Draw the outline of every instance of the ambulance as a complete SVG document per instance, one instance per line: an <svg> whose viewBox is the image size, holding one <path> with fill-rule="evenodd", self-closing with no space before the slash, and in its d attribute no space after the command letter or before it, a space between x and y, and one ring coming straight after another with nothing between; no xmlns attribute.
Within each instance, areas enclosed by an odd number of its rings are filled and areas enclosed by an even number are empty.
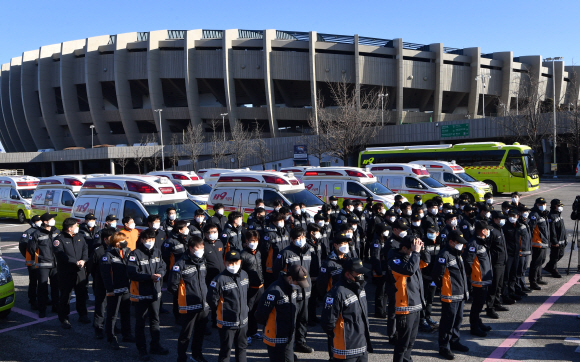
<svg viewBox="0 0 580 362"><path fill-rule="evenodd" d="M194 212L201 208L188 198L187 192L181 184L173 182L166 177L151 175L126 175L122 176L110 176L88 179L83 185L73 206L71 216L80 221L84 220L85 215L91 213L95 215L97 223L100 227L104 227L106 215L115 215L120 220L124 217L132 217L138 230L148 229L147 219L148 215L159 215L163 223L166 217L166 210L170 207L174 207L177 212L177 218L191 222L194 218Z"/></svg>
<svg viewBox="0 0 580 362"><path fill-rule="evenodd" d="M249 168L241 169L226 169L215 168L211 169L203 169L198 172L199 175L203 175L204 180L206 184L213 188L215 184L219 178L221 174L235 172L253 172Z"/></svg>
<svg viewBox="0 0 580 362"><path fill-rule="evenodd" d="M320 168L316 167L305 171L302 177L305 187L324 201L328 203L331 196L338 197L338 205L342 206L344 199L360 200L366 203L367 197L372 196L375 203L379 202L385 204L387 209L391 208L394 203L394 198L396 195L393 191L381 184L373 174L360 168L352 167L328 167Z"/></svg>
<svg viewBox="0 0 580 362"><path fill-rule="evenodd" d="M15 304L15 290L13 278L9 267L5 261L2 256L2 252L0 249L0 320L6 318Z"/></svg>
<svg viewBox="0 0 580 362"><path fill-rule="evenodd" d="M26 176L4 176L0 177L0 217L4 217L13 219L17 219L20 223L24 223L32 216L31 211L31 204L32 196L39 182L39 179L31 176Z"/></svg>
<svg viewBox="0 0 580 362"><path fill-rule="evenodd" d="M201 206L201 208L205 210L207 206L207 201L212 188L205 184L205 180L192 171L155 171L149 173L149 175L164 176L168 178L175 183L179 183L186 189L189 198Z"/></svg>
<svg viewBox="0 0 580 362"><path fill-rule="evenodd" d="M450 187L444 185L432 178L426 168L418 164L410 163L386 163L382 164L373 164L366 167L366 170L373 173L381 183L385 185L392 190L404 196L409 200L413 200L416 195L421 195L424 202L437 196L441 197L444 203L454 203L454 199L458 199L459 195L458 191Z"/></svg>
<svg viewBox="0 0 580 362"><path fill-rule="evenodd" d="M41 179L32 198L32 215L41 215L45 213L56 214L55 221L55 225L58 229L62 229L62 222L71 215L72 208L79 192L85 181L84 175L63 175L59 176L53 176Z"/></svg>
<svg viewBox="0 0 580 362"><path fill-rule="evenodd" d="M274 200L280 200L284 206L289 206L294 203L304 203L309 214L313 216L319 211L324 203L312 193L305 188L304 184L291 173L284 173L273 171L248 171L246 172L226 173L220 176L212 190L208 202L208 210L213 208L215 204L220 203L224 205L224 214L228 214L233 211L241 211L244 215L244 221L254 211L255 201L260 198L264 200L265 209L269 212L274 209Z"/></svg>
<svg viewBox="0 0 580 362"><path fill-rule="evenodd" d="M453 162L420 160L412 162L424 166L430 174L432 178L449 187L456 189L459 193L459 195L466 195L471 203L484 201L484 194L488 192L492 192L491 187L487 184L477 180L465 173L465 170L460 166Z"/></svg>
<svg viewBox="0 0 580 362"><path fill-rule="evenodd" d="M278 171L284 173L292 172L296 178L301 179L305 171L316 167L314 166L294 166L292 167L282 168Z"/></svg>

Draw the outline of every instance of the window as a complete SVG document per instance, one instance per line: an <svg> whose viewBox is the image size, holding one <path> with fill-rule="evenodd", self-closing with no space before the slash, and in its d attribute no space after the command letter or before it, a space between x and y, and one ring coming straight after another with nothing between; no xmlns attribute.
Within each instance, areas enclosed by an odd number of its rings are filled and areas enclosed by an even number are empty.
<svg viewBox="0 0 580 362"><path fill-rule="evenodd" d="M276 192L268 190L264 190L264 195L263 197L265 206L268 207L274 207L274 201L277 200L281 201L284 204L286 204L283 199L281 195L280 195Z"/></svg>
<svg viewBox="0 0 580 362"><path fill-rule="evenodd" d="M333 195L342 195L342 183L334 183L333 186Z"/></svg>
<svg viewBox="0 0 580 362"><path fill-rule="evenodd" d="M383 179L382 183L385 184L388 188L398 190L402 187L402 177L398 176L384 176Z"/></svg>
<svg viewBox="0 0 580 362"><path fill-rule="evenodd" d="M182 201L162 201L151 203L144 205L146 210L149 215L159 215L161 218L161 222L165 221L167 215L166 210L170 207L175 207L177 214L177 219L188 220L194 220L195 212L201 208L192 201L188 199L186 199Z"/></svg>
<svg viewBox="0 0 580 362"><path fill-rule="evenodd" d="M255 203L258 198L258 193L256 192L251 192L248 197L248 205L255 205Z"/></svg>
<svg viewBox="0 0 580 362"><path fill-rule="evenodd" d="M453 174L448 172L445 172L443 176L443 178L444 182L455 183L461 184L462 182L460 179Z"/></svg>
<svg viewBox="0 0 580 362"><path fill-rule="evenodd" d="M133 218L134 222L135 222L136 226L147 226L146 216L139 206L135 202L131 201L125 201L125 205L124 210L123 217L129 217Z"/></svg>
<svg viewBox="0 0 580 362"><path fill-rule="evenodd" d="M434 188L444 188L446 187L436 180L430 177L420 177L420 182L425 184L429 187Z"/></svg>
<svg viewBox="0 0 580 362"><path fill-rule="evenodd" d="M362 197L367 197L368 193L367 192L363 186L357 183L353 182L348 182L347 185L347 191L348 195L350 195Z"/></svg>
<svg viewBox="0 0 580 362"><path fill-rule="evenodd" d="M410 177L406 177L405 180L405 185L407 188L416 189L423 189L425 188L422 183L417 180L417 179Z"/></svg>
<svg viewBox="0 0 580 362"><path fill-rule="evenodd" d="M188 193L192 195L208 195L211 193L211 189L212 190L210 186L206 184L201 184L203 185L193 186L184 186Z"/></svg>
<svg viewBox="0 0 580 362"><path fill-rule="evenodd" d="M295 203L304 203L307 207L311 207L322 206L324 203L317 197L308 190L302 190L295 192L285 192L284 195L290 202Z"/></svg>
<svg viewBox="0 0 580 362"><path fill-rule="evenodd" d="M516 150L510 150L506 159L505 166L510 172L514 177L518 177L523 178L524 176L523 160L522 156L520 152Z"/></svg>
<svg viewBox="0 0 580 362"><path fill-rule="evenodd" d="M20 198L18 192L14 189L10 189L10 198L15 200L19 200Z"/></svg>
<svg viewBox="0 0 580 362"><path fill-rule="evenodd" d="M74 203L75 199L69 191L65 191L62 193L61 204L63 205L72 207Z"/></svg>
<svg viewBox="0 0 580 362"><path fill-rule="evenodd" d="M116 203L110 203L109 211L107 215L117 215L118 213L119 207L119 203L114 202Z"/></svg>
<svg viewBox="0 0 580 362"><path fill-rule="evenodd" d="M377 182L373 182L375 183L365 184L365 187L373 193L373 194L381 196L386 195L390 195L394 193L389 189L383 185Z"/></svg>
<svg viewBox="0 0 580 362"><path fill-rule="evenodd" d="M31 199L35 191L34 189L21 189L20 191L19 189L20 196L21 198L26 199Z"/></svg>

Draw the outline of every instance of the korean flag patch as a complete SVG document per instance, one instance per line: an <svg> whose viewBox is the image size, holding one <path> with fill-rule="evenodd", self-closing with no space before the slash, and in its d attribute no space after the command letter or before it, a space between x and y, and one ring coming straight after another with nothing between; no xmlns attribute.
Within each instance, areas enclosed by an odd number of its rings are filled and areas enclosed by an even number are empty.
<svg viewBox="0 0 580 362"><path fill-rule="evenodd" d="M255 226L251 225L250 224L249 229L253 229L254 227Z"/></svg>
<svg viewBox="0 0 580 362"><path fill-rule="evenodd" d="M401 260L400 262L400 259L395 259L393 260L394 264L398 264L396 265L400 264Z"/></svg>
<svg viewBox="0 0 580 362"><path fill-rule="evenodd" d="M322 267L320 270L321 273L326 273L326 268Z"/></svg>
<svg viewBox="0 0 580 362"><path fill-rule="evenodd" d="M277 259L281 259L282 257L281 253L280 255L279 253L277 256Z"/></svg>
<svg viewBox="0 0 580 362"><path fill-rule="evenodd" d="M103 256L102 261L106 261L105 262L108 260L107 256Z"/></svg>
<svg viewBox="0 0 580 362"><path fill-rule="evenodd" d="M264 240L269 240L269 237L268 236L264 236Z"/></svg>
<svg viewBox="0 0 580 362"><path fill-rule="evenodd" d="M470 253L471 252L475 252L476 250L477 249L473 246L469 248Z"/></svg>
<svg viewBox="0 0 580 362"><path fill-rule="evenodd" d="M28 239L31 240L33 239L33 237L31 234Z"/></svg>
<svg viewBox="0 0 580 362"><path fill-rule="evenodd" d="M463 225L463 229L467 229L467 225Z"/></svg>
<svg viewBox="0 0 580 362"><path fill-rule="evenodd" d="M330 297L327 297L326 300L326 304L331 305L333 304L333 301L334 299Z"/></svg>
<svg viewBox="0 0 580 362"><path fill-rule="evenodd" d="M59 244L59 240L54 240L53 243L54 247L58 247L60 243Z"/></svg>
<svg viewBox="0 0 580 362"><path fill-rule="evenodd" d="M133 261L132 262L136 260L136 257L134 256L130 256L129 259L129 261Z"/></svg>
<svg viewBox="0 0 580 362"><path fill-rule="evenodd" d="M173 267L173 271L177 271L175 272L179 271L180 267L179 269L179 266L175 265Z"/></svg>
<svg viewBox="0 0 580 362"><path fill-rule="evenodd" d="M227 233L226 235L225 233L221 236L225 238L226 236L227 238Z"/></svg>
<svg viewBox="0 0 580 362"><path fill-rule="evenodd" d="M210 286L215 288L217 284L215 281L212 281L210 284Z"/></svg>
<svg viewBox="0 0 580 362"><path fill-rule="evenodd" d="M441 238L444 239L446 238L446 234L441 234Z"/></svg>
<svg viewBox="0 0 580 362"><path fill-rule="evenodd" d="M267 300L269 301L273 301L275 300L275 296L270 294L267 295Z"/></svg>
<svg viewBox="0 0 580 362"><path fill-rule="evenodd" d="M169 246L168 242L167 244L166 242L164 245L165 248L168 248Z"/></svg>
<svg viewBox="0 0 580 362"><path fill-rule="evenodd" d="M339 224L341 223L341 220L339 220L335 221Z"/></svg>
<svg viewBox="0 0 580 362"><path fill-rule="evenodd" d="M536 217L534 216L531 217L532 220L536 220Z"/></svg>
<svg viewBox="0 0 580 362"><path fill-rule="evenodd" d="M28 236L26 233L21 236L24 238L28 237Z"/></svg>
<svg viewBox="0 0 580 362"><path fill-rule="evenodd" d="M374 247L377 248L379 247L379 244L374 244Z"/></svg>
<svg viewBox="0 0 580 362"><path fill-rule="evenodd" d="M439 263L443 263L442 264L446 263L446 259L444 258L439 258Z"/></svg>

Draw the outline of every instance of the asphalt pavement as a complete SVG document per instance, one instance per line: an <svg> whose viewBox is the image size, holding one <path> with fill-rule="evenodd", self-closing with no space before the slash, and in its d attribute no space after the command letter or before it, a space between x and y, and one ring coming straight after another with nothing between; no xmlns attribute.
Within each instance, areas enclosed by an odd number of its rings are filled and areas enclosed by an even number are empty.
<svg viewBox="0 0 580 362"><path fill-rule="evenodd" d="M577 274L578 252L573 251L570 275L566 276L570 245L558 267L564 278L555 279L546 274L544 279L550 283L540 291L535 291L518 303L509 307L510 312L500 312L500 320L492 320L484 317L484 323L494 328L485 339L469 335L468 315L470 304L465 307L461 341L471 349L467 354L456 353L457 361L580 361L580 320L576 317L580 312L580 274ZM39 320L36 311L31 311L27 302L27 289L28 277L23 258L17 248L18 239L27 226L18 224L13 220L1 220L0 225L0 246L13 275L16 288L16 306L5 320L0 320L0 361L92 361L137 360L137 351L134 344L121 343L121 351L112 351L105 340L95 340L92 326L78 323L76 314L71 316L72 330L62 330L55 314L48 313L47 318ZM574 225L570 218L572 202L576 195L580 195L580 183L574 180L542 181L539 190L523 195L522 202L531 207L536 197L542 196L548 200L559 197L565 204L563 215L565 219L570 241ZM385 337L386 320L370 318L371 332L374 353L369 355L369 361L392 361L393 346L389 345ZM171 350L169 356L152 356L152 361L175 361L177 357L176 349L179 330L171 314L163 314L161 318L161 334L162 344ZM414 362L439 360L437 340L437 332L431 333L419 333L413 353ZM307 341L316 351L311 354L297 354L299 361L319 361L328 360L326 349L326 337L319 326L309 328ZM204 339L204 355L209 362L217 361L219 338L217 330L213 329L213 334ZM267 360L266 348L261 340L255 340L248 349L248 360ZM367 291L370 314L374 315L374 285L368 284ZM439 320L441 304L436 297L434 308L434 319ZM163 297L166 309L171 310L171 298L166 292ZM509 199L508 194L494 198L497 204ZM88 316L92 319L93 314L91 309Z"/></svg>

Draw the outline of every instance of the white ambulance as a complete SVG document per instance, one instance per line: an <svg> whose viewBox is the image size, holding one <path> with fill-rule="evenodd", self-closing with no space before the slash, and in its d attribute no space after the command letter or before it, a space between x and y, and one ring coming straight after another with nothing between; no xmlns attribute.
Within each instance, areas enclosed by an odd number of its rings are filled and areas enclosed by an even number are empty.
<svg viewBox="0 0 580 362"><path fill-rule="evenodd" d="M455 163L443 161L434 161L421 160L412 162L424 166L433 178L446 186L456 189L459 193L459 195L467 195L471 203L484 201L484 194L488 192L492 192L489 185L475 179L471 176L465 173L464 169Z"/></svg>
<svg viewBox="0 0 580 362"><path fill-rule="evenodd" d="M214 168L210 169L202 169L197 173L202 176L206 184L213 188L215 184L221 175L225 173L240 172L254 172L247 168L243 169L227 169Z"/></svg>
<svg viewBox="0 0 580 362"><path fill-rule="evenodd" d="M331 196L338 197L338 205L342 207L342 204L345 199L360 200L366 203L367 197L372 196L375 203L379 202L384 203L387 209L391 208L394 203L394 199L396 195L393 191L381 184L373 174L362 169L354 167L326 167L320 168L316 167L305 171L302 177L305 187L324 201L328 203Z"/></svg>
<svg viewBox="0 0 580 362"><path fill-rule="evenodd" d="M63 220L71 216L72 207L81 188L85 181L84 175L62 175L48 177L41 179L32 197L32 215L41 215L45 213L56 214L55 220L57 229L61 229Z"/></svg>
<svg viewBox="0 0 580 362"><path fill-rule="evenodd" d="M4 217L13 219L17 219L21 223L23 223L32 216L31 213L31 204L32 196L39 182L38 178L22 175L24 176L4 176L0 177L0 217Z"/></svg>
<svg viewBox="0 0 580 362"><path fill-rule="evenodd" d="M207 206L208 198L212 188L206 184L204 179L192 171L155 171L147 174L149 175L164 176L168 178L173 182L181 184L186 190L188 194L188 197L199 205L205 210Z"/></svg>
<svg viewBox="0 0 580 362"><path fill-rule="evenodd" d="M226 173L220 176L212 190L208 203L208 209L212 209L215 204L220 203L224 204L224 214L228 214L233 211L241 211L244 215L244 221L254 210L256 199L263 199L267 212L273 210L275 200L281 201L284 206L289 206L294 203L304 203L309 214L313 216L319 211L324 203L312 193L307 190L302 182L291 173L286 174L274 171L250 171L244 172Z"/></svg>
<svg viewBox="0 0 580 362"><path fill-rule="evenodd" d="M97 220L97 225L103 227L107 215L116 215L120 220L124 217L132 217L138 230L143 230L148 227L147 218L150 214L159 215L163 223L166 216L166 210L170 207L174 207L177 212L177 218L189 221L194 220L194 214L200 207L188 198L186 190L178 183L174 183L166 177L150 175L126 175L122 176L114 176L100 177L87 180L81 189L73 207L71 216L83 221L86 214L93 213Z"/></svg>
<svg viewBox="0 0 580 362"><path fill-rule="evenodd" d="M281 168L278 172L287 173L292 172L296 178L301 179L305 171L311 169L315 168L315 166L294 166L292 167Z"/></svg>
<svg viewBox="0 0 580 362"><path fill-rule="evenodd" d="M444 185L432 178L426 168L418 164L402 163L386 163L382 164L373 164L366 167L366 170L373 173L381 183L385 185L392 190L404 196L409 200L413 200L416 195L421 195L424 202L436 196L440 196L444 203L454 203L453 199L457 199L459 195L458 191L450 187Z"/></svg>

